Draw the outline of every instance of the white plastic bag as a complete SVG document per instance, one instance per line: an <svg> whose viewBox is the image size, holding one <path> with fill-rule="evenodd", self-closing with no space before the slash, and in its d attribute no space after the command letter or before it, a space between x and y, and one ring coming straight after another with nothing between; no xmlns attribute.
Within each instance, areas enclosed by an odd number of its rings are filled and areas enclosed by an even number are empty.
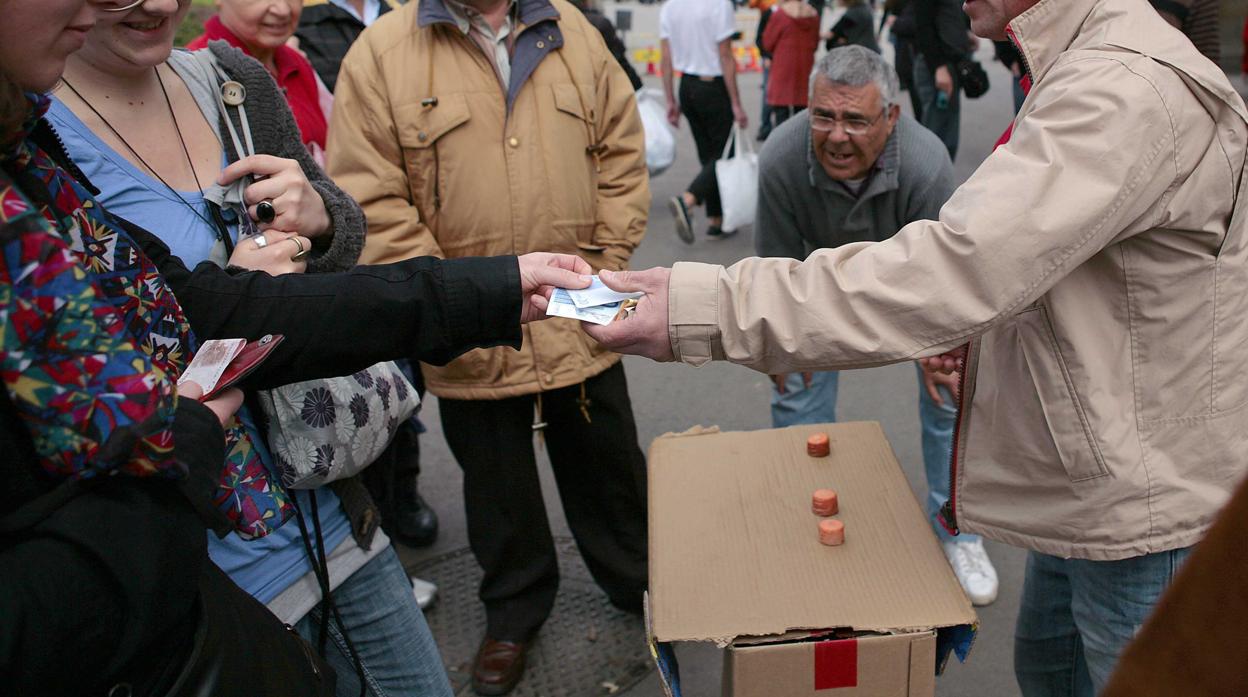
<svg viewBox="0 0 1248 697"><path fill-rule="evenodd" d="M758 158L750 139L741 128L734 125L733 132L725 147L722 158L714 164L723 211L722 229L726 232L736 231L742 227L753 224L756 211L758 190ZM737 146L735 152L729 159L735 142Z"/></svg>
<svg viewBox="0 0 1248 697"><path fill-rule="evenodd" d="M646 163L650 176L657 176L673 164L676 156L676 134L666 120L666 103L662 92L657 89L643 87L636 92L636 101L643 125L645 140Z"/></svg>

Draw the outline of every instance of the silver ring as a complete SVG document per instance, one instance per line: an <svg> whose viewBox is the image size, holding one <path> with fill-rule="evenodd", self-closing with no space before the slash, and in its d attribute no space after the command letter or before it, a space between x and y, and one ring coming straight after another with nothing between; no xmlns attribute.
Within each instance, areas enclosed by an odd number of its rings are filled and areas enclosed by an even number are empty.
<svg viewBox="0 0 1248 697"><path fill-rule="evenodd" d="M146 0L138 0L122 7L103 9L104 12L121 12L130 10L143 4Z"/></svg>
<svg viewBox="0 0 1248 697"><path fill-rule="evenodd" d="M261 249L265 248L268 244L267 238L263 235L257 235L253 238L257 249Z"/></svg>

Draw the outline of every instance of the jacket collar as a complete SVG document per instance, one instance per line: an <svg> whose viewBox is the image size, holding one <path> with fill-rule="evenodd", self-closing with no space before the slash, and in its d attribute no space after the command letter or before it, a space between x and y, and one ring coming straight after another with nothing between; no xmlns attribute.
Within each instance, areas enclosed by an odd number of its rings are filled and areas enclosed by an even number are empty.
<svg viewBox="0 0 1248 697"><path fill-rule="evenodd" d="M300 72L302 56L292 48L283 45L277 48L274 53L274 63L277 74L274 76L279 87L284 88L292 77ZM204 23L204 36L208 42L222 40L246 54L251 55L245 43L220 21L219 16L213 15Z"/></svg>
<svg viewBox="0 0 1248 697"><path fill-rule="evenodd" d="M1097 4L1097 0L1040 0L1036 4L1012 20L1007 27L1006 32L1022 54L1034 82L1039 82L1075 40Z"/></svg>
<svg viewBox="0 0 1248 697"><path fill-rule="evenodd" d="M1035 85L1043 79L1064 53L1083 44L1119 47L1148 57L1177 71L1184 79L1199 85L1206 94L1196 91L1196 96L1211 110L1227 108L1248 121L1248 112L1217 66L1192 51L1189 40L1179 32L1171 30L1148 6L1129 0L1040 0L1035 5L1014 19L1006 31L1024 58Z"/></svg>
<svg viewBox="0 0 1248 697"><path fill-rule="evenodd" d="M522 27L528 27L542 21L560 18L560 14L548 0L517 0L519 21ZM422 28L438 23L456 26L456 21L454 16L445 5L443 0L420 0L420 5L418 9L418 26Z"/></svg>

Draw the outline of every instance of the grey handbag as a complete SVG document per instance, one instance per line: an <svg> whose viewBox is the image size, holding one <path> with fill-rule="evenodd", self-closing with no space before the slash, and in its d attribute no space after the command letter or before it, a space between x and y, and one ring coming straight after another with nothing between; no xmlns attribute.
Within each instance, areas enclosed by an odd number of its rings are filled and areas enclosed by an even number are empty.
<svg viewBox="0 0 1248 697"><path fill-rule="evenodd" d="M257 392L260 404L268 419L268 442L284 486L297 489L312 489L333 481L355 475L374 461L395 436L400 425L414 413L420 402L418 394L394 362L382 362L349 376L306 381Z"/></svg>

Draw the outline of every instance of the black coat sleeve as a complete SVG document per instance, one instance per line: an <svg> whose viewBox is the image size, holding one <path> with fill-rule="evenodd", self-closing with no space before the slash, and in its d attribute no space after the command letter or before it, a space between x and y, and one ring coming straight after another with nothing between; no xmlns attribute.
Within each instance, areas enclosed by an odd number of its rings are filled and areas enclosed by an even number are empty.
<svg viewBox="0 0 1248 697"><path fill-rule="evenodd" d="M914 0L913 4L915 15L915 31L914 46L923 56L929 67L933 70L940 65L951 65L965 56L969 47L967 32L966 17L961 8L958 0Z"/></svg>
<svg viewBox="0 0 1248 697"><path fill-rule="evenodd" d="M269 275L263 272L230 273L206 261L190 271L156 236L120 219L120 223L155 263L174 292L199 340L226 338L257 339L266 334L283 334L284 342L241 385L247 389L262 389L317 378L347 375L384 360L411 358L440 365L473 348L507 345L518 349L521 342L520 318L522 298L516 257L467 258L450 260L422 257L386 265L362 266L340 273Z"/></svg>
<svg viewBox="0 0 1248 697"><path fill-rule="evenodd" d="M770 7L760 12L759 20L756 31L755 44L759 52L761 57L769 59L772 57L770 52L766 51L763 45L763 39L768 21L770 20L773 9Z"/></svg>

